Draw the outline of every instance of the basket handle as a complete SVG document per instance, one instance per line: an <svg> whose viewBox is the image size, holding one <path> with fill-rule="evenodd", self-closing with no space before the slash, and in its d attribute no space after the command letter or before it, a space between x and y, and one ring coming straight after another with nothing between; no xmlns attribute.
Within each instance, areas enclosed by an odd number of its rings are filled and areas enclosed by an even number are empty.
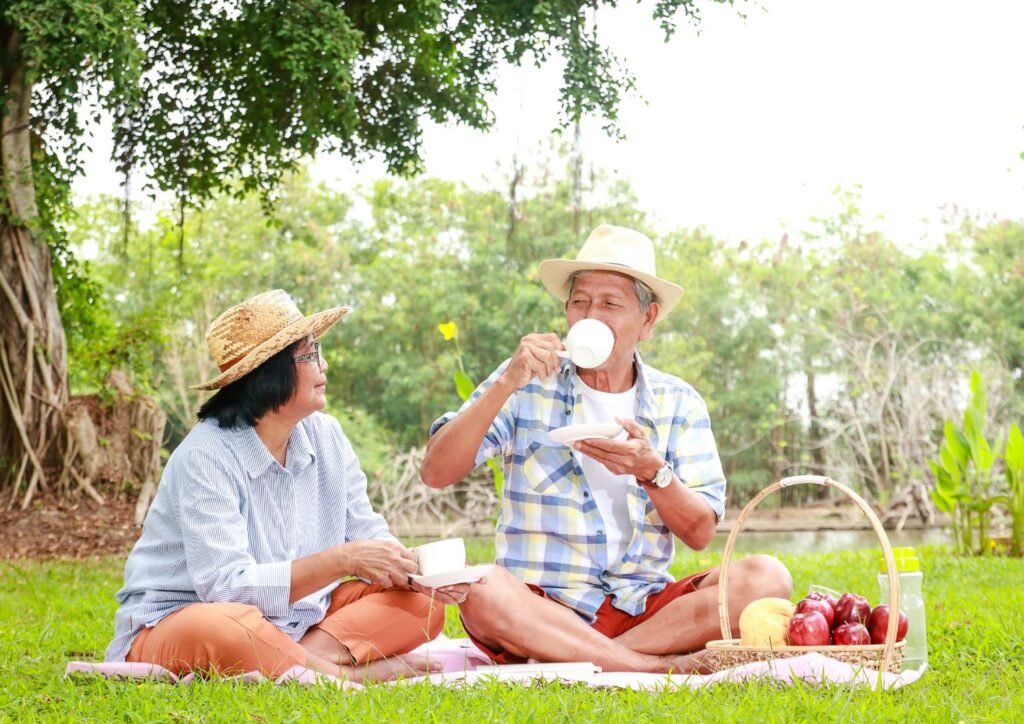
<svg viewBox="0 0 1024 724"><path fill-rule="evenodd" d="M783 488L806 484L811 484L835 488L851 499L867 517L880 542L886 564L889 587L889 611L899 611L899 586L894 555L887 536L877 516L867 503L852 489L825 476L802 475L785 478L763 489L744 507L730 531L723 552L719 576L718 601L722 638L726 640L733 640L728 609L728 589L729 567L737 535L752 512L767 496ZM896 640L899 617L890 615L880 670L887 671L892 658Z"/></svg>

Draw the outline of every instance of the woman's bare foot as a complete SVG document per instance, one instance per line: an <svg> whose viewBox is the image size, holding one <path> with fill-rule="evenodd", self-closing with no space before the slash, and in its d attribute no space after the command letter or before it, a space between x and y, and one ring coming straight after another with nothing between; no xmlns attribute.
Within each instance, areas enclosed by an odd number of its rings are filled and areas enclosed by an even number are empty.
<svg viewBox="0 0 1024 724"><path fill-rule="evenodd" d="M443 671L443 663L439 660L416 654L406 654L391 657L359 665L344 665L339 667L340 675L348 680L356 682L375 681L389 681L401 678L410 678Z"/></svg>
<svg viewBox="0 0 1024 724"><path fill-rule="evenodd" d="M299 643L308 652L335 665L353 664L353 658L349 649L324 631L316 628L311 628Z"/></svg>

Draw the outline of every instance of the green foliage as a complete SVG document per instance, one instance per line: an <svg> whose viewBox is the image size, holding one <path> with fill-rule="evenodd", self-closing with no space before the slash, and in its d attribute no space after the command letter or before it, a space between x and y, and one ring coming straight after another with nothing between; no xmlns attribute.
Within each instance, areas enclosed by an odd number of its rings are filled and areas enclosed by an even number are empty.
<svg viewBox="0 0 1024 724"><path fill-rule="evenodd" d="M867 687L786 685L766 681L718 685L706 689L653 692L591 688L558 683L527 687L487 682L461 688L422 684L407 686L370 685L361 691L343 693L331 688L255 685L199 680L187 687L149 681L113 681L90 677L63 677L68 660L97 660L111 637L116 591L121 584L123 560L12 562L0 569L0 666L8 677L0 692L0 718L16 721L55 720L231 721L253 719L280 721L289 719L375 721L668 721L697 710L706 721L919 721L923 712L949 712L963 722L1018 720L1024 683L1024 652L1018 632L1024 627L1024 593L1019 585L1019 562L1003 558L958 558L943 548L918 549L923 564L930 668L920 681L895 691L876 692ZM780 556L793 573L797 591L822 582L871 595L876 588L878 549ZM672 570L687 572L718 564L720 556L704 552L679 555ZM468 558L473 563L493 560L493 545L469 541ZM453 607L449 606L446 636L464 636Z"/></svg>
<svg viewBox="0 0 1024 724"><path fill-rule="evenodd" d="M1012 518L1012 552L1018 556L1024 555L1024 436L1017 424L1012 424L1007 439L1004 456L1006 467L1006 475L1008 487L1008 494L1003 502L1009 510Z"/></svg>
<svg viewBox="0 0 1024 724"><path fill-rule="evenodd" d="M457 393L462 401L468 400L477 386L468 376L463 369L461 350L459 346L458 327L455 322L446 322L438 325L438 329L446 341L453 341L458 367L454 373L454 380ZM491 457L485 462L492 473L495 490L500 500L504 482L504 471L501 463Z"/></svg>
<svg viewBox="0 0 1024 724"><path fill-rule="evenodd" d="M397 447L395 435L381 425L379 421L363 409L329 401L325 412L338 420L353 446L362 469L369 480L381 477L391 464Z"/></svg>
<svg viewBox="0 0 1024 724"><path fill-rule="evenodd" d="M51 151L64 157L62 185L78 172L83 124L80 107L92 116L104 110L113 118L115 154L122 169L145 168L159 188L174 191L186 204L199 204L220 191L259 191L267 199L285 173L318 151L332 150L357 160L379 152L394 173L419 169L423 119L484 129L494 121L486 103L494 88L498 63L542 62L556 56L565 60L561 97L566 124L590 112L604 117L614 129L621 95L633 90L633 78L600 40L590 9L615 3L529 2L484 2L440 3L430 0L339 4L330 0L240 2L156 0L10 0L0 15L4 38L15 31L25 38L20 57L5 57L4 64L24 63L40 90L34 115ZM695 0L659 1L651 13L668 32L679 10L695 22L699 17Z"/></svg>
<svg viewBox="0 0 1024 724"><path fill-rule="evenodd" d="M958 552L965 554L978 551L984 556L990 552L991 508L1005 500L994 485L993 469L1002 449L1002 440L991 445L985 437L988 412L988 401L981 375L973 369L970 380L971 398L964 413L962 426L958 427L947 420L943 429L943 437L938 462L931 462L930 466L935 479L935 486L929 492L938 509L950 515Z"/></svg>

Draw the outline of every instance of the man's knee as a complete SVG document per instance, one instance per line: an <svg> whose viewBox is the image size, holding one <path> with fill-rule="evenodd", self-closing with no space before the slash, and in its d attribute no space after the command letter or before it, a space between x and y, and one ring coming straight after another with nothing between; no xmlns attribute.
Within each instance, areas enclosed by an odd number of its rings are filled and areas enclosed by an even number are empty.
<svg viewBox="0 0 1024 724"><path fill-rule="evenodd" d="M771 597L788 598L792 592L792 577L784 564L773 556L759 554L746 557L736 565L742 565L742 574L738 578L743 580L751 598Z"/></svg>
<svg viewBox="0 0 1024 724"><path fill-rule="evenodd" d="M495 626L505 627L508 621L508 608L516 595L524 592L534 595L522 582L502 567L495 565L487 575L484 583L473 584L465 601L460 607L460 613L465 623L472 627L474 633L483 636Z"/></svg>

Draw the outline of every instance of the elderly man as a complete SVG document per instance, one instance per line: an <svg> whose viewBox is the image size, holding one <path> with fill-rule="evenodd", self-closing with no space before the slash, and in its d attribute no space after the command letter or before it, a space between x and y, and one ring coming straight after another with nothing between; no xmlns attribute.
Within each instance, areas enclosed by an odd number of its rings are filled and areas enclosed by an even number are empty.
<svg viewBox="0 0 1024 724"><path fill-rule="evenodd" d="M719 635L717 569L698 572L675 582L668 571L674 556L674 536L695 550L706 548L724 511L725 482L706 407L698 393L684 381L643 364L636 347L680 300L683 288L657 277L653 244L646 236L628 229L603 224L594 230L575 259L546 260L539 269L545 287L564 303L569 327L584 319L597 319L613 330L615 341L609 358L589 370L559 356L564 345L555 333L530 334L522 338L517 351L478 388L458 413L448 413L434 423L420 477L435 489L455 483L488 458L501 454L505 462L506 478L496 536L496 565L485 581L474 585L460 609L464 626L477 645L499 663L590 660L605 670L690 672L700 670L699 650ZM751 599L790 595L792 582L786 567L770 556L750 556L735 563L729 593L735 631L739 613ZM570 424L612 422L624 427L624 439L587 438L562 447L547 434Z"/></svg>

